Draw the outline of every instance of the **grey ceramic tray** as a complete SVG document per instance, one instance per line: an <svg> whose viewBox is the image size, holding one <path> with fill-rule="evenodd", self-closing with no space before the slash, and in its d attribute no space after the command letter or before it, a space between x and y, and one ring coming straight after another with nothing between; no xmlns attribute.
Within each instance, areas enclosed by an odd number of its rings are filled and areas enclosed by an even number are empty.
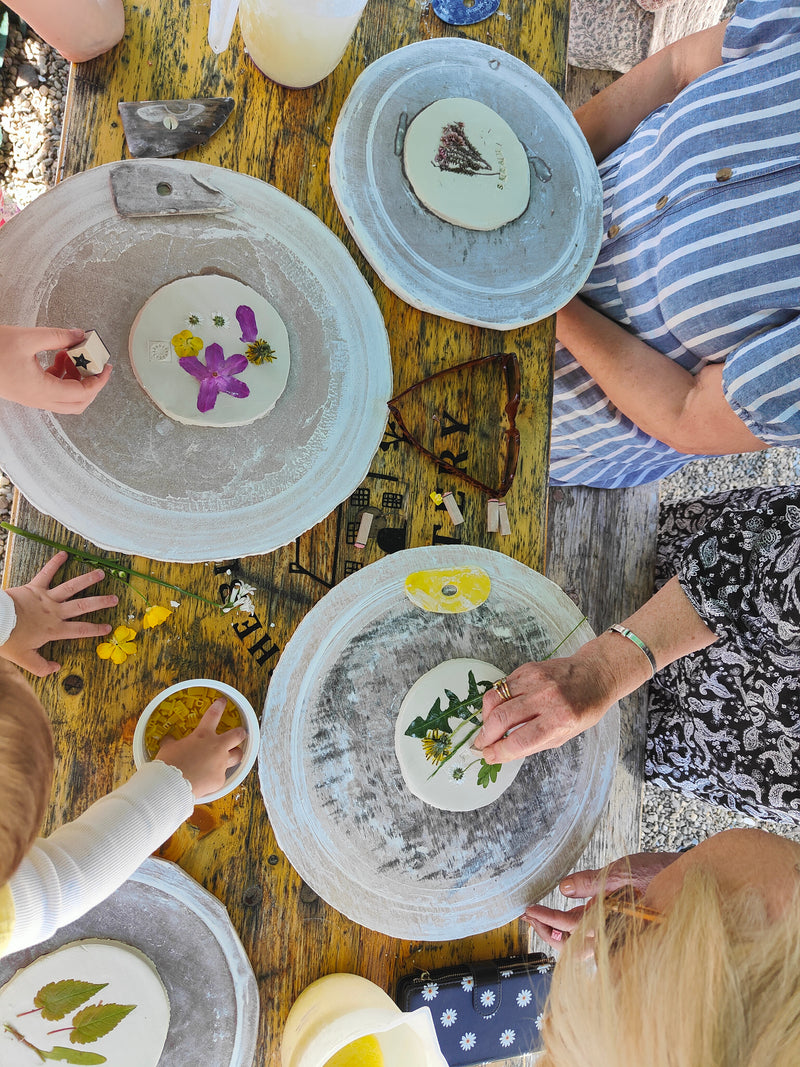
<svg viewBox="0 0 800 1067"><path fill-rule="evenodd" d="M443 38L415 43L381 57L359 76L340 114L331 149L331 185L341 213L357 244L381 278L393 291L413 306L459 321L505 330L535 322L560 308L580 289L596 259L601 237L602 191L597 168L585 139L565 104L534 70L507 53L472 40ZM500 114L523 142L531 164L531 198L524 215L495 231L477 232L446 223L422 207L404 175L400 148L402 125L435 100L448 97L474 97Z"/></svg>
<svg viewBox="0 0 800 1067"><path fill-rule="evenodd" d="M0 959L0 986L21 969L43 955L73 941L89 938L119 940L140 950L153 961L169 994L171 1013L169 1031L158 1067L195 1067L203 1063L219 1067L250 1067L254 1062L259 1016L259 993L250 962L222 904L173 863L149 858L115 893L78 920L65 927L44 943Z"/></svg>

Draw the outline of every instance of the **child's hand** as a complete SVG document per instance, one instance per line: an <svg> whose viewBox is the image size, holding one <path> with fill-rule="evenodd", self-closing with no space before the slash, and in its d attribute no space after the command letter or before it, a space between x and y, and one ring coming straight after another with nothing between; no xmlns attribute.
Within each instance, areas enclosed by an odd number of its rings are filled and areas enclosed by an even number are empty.
<svg viewBox="0 0 800 1067"><path fill-rule="evenodd" d="M168 736L163 739L156 758L179 769L190 783L195 797L199 798L215 792L224 786L228 769L237 765L243 757L242 746L247 736L246 729L239 727L217 734L216 730L226 705L226 699L222 696L212 703L193 732L180 740Z"/></svg>
<svg viewBox="0 0 800 1067"><path fill-rule="evenodd" d="M84 331L79 329L53 329L45 327L24 328L0 325L0 397L31 407L66 414L77 414L83 411L110 379L111 368L108 364L99 375L86 377L78 381L61 379L45 372L36 358L36 352L66 349L79 343L86 337Z"/></svg>
<svg viewBox="0 0 800 1067"><path fill-rule="evenodd" d="M60 670L60 664L45 659L36 650L51 640L74 639L107 635L113 628L107 624L69 621L79 616L116 605L119 599L114 595L83 597L73 600L68 599L105 578L104 572L98 569L71 579L50 589L50 584L58 571L68 558L67 552L58 552L27 585L5 590L13 598L17 620L9 640L0 647L0 656L28 670L36 676L43 677Z"/></svg>

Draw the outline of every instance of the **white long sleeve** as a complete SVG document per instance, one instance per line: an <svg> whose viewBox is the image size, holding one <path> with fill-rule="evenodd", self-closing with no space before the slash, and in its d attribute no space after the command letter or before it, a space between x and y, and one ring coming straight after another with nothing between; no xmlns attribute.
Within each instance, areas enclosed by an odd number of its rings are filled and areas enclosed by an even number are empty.
<svg viewBox="0 0 800 1067"><path fill-rule="evenodd" d="M4 645L10 637L16 624L16 615L14 602L12 597L5 591L0 590L0 646Z"/></svg>
<svg viewBox="0 0 800 1067"><path fill-rule="evenodd" d="M193 812L194 800L190 784L177 768L156 760L137 771L127 783L96 802L80 817L56 830L50 837L38 840L10 880L15 912L14 931L5 952L11 953L47 939L60 927L73 921L114 892L181 824Z"/></svg>

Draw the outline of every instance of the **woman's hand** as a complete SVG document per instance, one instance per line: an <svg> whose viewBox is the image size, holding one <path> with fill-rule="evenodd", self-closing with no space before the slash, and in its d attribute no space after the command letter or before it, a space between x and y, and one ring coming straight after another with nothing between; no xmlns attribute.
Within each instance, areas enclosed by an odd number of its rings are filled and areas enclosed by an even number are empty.
<svg viewBox="0 0 800 1067"><path fill-rule="evenodd" d="M487 763L503 763L546 749L558 747L596 723L616 699L613 677L602 660L585 651L585 647L573 656L523 664L509 675L506 680L513 697L505 702L496 690L490 689L483 697L483 727L473 740L473 747L480 750Z"/></svg>
<svg viewBox="0 0 800 1067"><path fill-rule="evenodd" d="M550 946L557 947L575 930L593 899L603 887L607 893L625 886L633 886L638 892L643 894L654 877L678 858L681 853L671 852L639 853L618 859L604 869L578 871L568 876L559 883L561 894L569 898L588 899L586 903L565 911L545 907L541 905L530 905L521 918L533 927L538 936Z"/></svg>
<svg viewBox="0 0 800 1067"><path fill-rule="evenodd" d="M26 406L63 414L80 414L88 406L108 382L112 369L108 364L99 375L86 377L80 380L62 380L45 372L36 357L37 352L56 351L74 346L85 339L85 331L78 329L22 328L10 326L0 326L0 397Z"/></svg>
<svg viewBox="0 0 800 1067"><path fill-rule="evenodd" d="M17 621L9 640L0 647L0 656L40 677L60 671L60 664L46 659L36 651L49 641L104 636L112 630L109 624L70 621L82 615L117 605L118 599L116 595L70 598L102 580L106 576L102 570L95 570L50 588L51 582L68 558L67 552L58 552L27 585L6 590L13 600Z"/></svg>
<svg viewBox="0 0 800 1067"><path fill-rule="evenodd" d="M222 697L214 701L205 713L194 731L182 739L176 739L168 736L163 739L156 758L179 769L191 785L195 799L215 792L224 786L228 769L237 765L243 757L243 744L247 737L246 729L239 727L218 734L216 730L226 706L226 699Z"/></svg>

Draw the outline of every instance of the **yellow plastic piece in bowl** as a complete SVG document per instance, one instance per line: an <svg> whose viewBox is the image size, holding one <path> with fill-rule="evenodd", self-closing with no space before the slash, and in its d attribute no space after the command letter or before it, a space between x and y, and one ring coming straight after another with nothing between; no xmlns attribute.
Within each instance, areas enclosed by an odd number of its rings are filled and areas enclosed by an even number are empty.
<svg viewBox="0 0 800 1067"><path fill-rule="evenodd" d="M148 755L151 759L155 757L162 739L169 734L178 738L185 737L194 730L209 707L221 694L209 687L193 686L174 693L159 704L150 716L145 729L145 747ZM225 708L217 728L217 733L222 733L228 730L242 725L241 717L238 709L231 699L227 698Z"/></svg>
<svg viewBox="0 0 800 1067"><path fill-rule="evenodd" d="M340 1050L330 1059L326 1062L325 1067L383 1067L384 1061L382 1051L378 1042L374 1035L367 1035L349 1044Z"/></svg>
<svg viewBox="0 0 800 1067"><path fill-rule="evenodd" d="M423 570L409 574L405 581L405 593L413 603L424 610L435 613L457 613L470 610L485 602L491 592L491 581L489 575L480 567L472 566L460 568Z"/></svg>

